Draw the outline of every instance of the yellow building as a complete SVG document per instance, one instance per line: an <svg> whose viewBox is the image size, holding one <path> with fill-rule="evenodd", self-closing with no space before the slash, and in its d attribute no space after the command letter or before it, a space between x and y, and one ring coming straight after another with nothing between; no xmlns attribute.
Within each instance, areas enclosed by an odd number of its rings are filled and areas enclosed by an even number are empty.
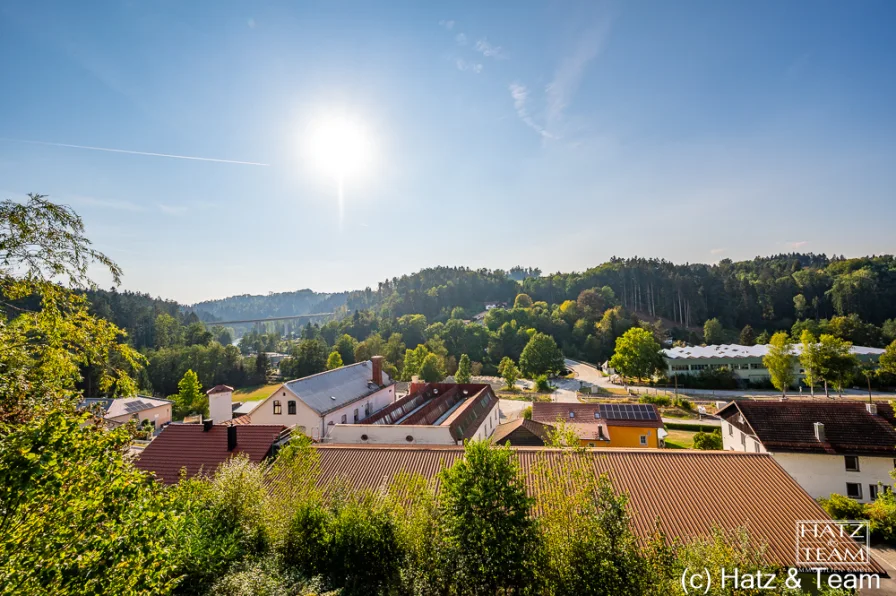
<svg viewBox="0 0 896 596"><path fill-rule="evenodd" d="M532 419L541 423L555 425L561 421L578 436L581 445L588 447L615 447L656 448L660 447L660 432L663 428L661 416L653 404L632 404L598 403L586 404L546 403L536 402L533 406Z"/></svg>

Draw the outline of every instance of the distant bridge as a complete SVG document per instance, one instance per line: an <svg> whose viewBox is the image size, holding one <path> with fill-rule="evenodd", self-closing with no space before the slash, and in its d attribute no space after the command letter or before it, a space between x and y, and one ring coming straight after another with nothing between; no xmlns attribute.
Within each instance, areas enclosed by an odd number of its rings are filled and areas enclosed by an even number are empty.
<svg viewBox="0 0 896 596"><path fill-rule="evenodd" d="M277 317L241 320L221 321L201 321L204 325L209 326L252 323L287 320L293 320L305 318L310 318L334 315L334 312L329 312L325 313L314 313L299 315Z"/></svg>

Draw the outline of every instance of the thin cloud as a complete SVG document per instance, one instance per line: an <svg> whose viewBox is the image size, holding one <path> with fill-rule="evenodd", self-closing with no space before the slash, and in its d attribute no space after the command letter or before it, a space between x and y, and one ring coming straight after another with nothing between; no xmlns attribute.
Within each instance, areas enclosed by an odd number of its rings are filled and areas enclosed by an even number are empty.
<svg viewBox="0 0 896 596"><path fill-rule="evenodd" d="M483 69L483 65L480 63L470 63L465 61L464 59L458 58L455 62L457 69L463 71L471 71L477 74L481 73Z"/></svg>
<svg viewBox="0 0 896 596"><path fill-rule="evenodd" d="M609 28L608 23L604 23L592 29L580 38L573 52L562 61L555 73L553 80L546 88L547 104L547 126L552 129L563 119L564 113L580 85L586 68L590 62L597 57L604 45Z"/></svg>
<svg viewBox="0 0 896 596"><path fill-rule="evenodd" d="M158 204L159 209L164 213L170 215L179 215L185 213L188 209L184 206L173 206L162 204Z"/></svg>
<svg viewBox="0 0 896 596"><path fill-rule="evenodd" d="M786 243L786 247L793 249L798 249L803 247L807 245L808 241L803 240L801 241L793 241Z"/></svg>
<svg viewBox="0 0 896 596"><path fill-rule="evenodd" d="M270 164L255 162L214 158L159 153L100 147L60 143L29 140L4 138L3 140L24 143L66 148L71 148L107 152L156 157L220 163L268 167Z"/></svg>
<svg viewBox="0 0 896 596"><path fill-rule="evenodd" d="M467 45L468 41L467 37L464 33L460 33L455 36L455 40L457 44L463 46Z"/></svg>
<svg viewBox="0 0 896 596"><path fill-rule="evenodd" d="M719 255L723 254L726 250L727 249L721 248L714 248L709 251L713 255Z"/></svg>
<svg viewBox="0 0 896 596"><path fill-rule="evenodd" d="M504 59L508 57L506 53L501 46L493 46L484 38L477 41L475 49L481 53L486 57L498 59Z"/></svg>
<svg viewBox="0 0 896 596"><path fill-rule="evenodd" d="M454 20L439 20L439 25L450 31L454 28L455 22Z"/></svg>
<svg viewBox="0 0 896 596"><path fill-rule="evenodd" d="M515 82L510 84L509 89L512 98L514 102L514 107L518 116L522 122L535 131L544 138L554 138L544 128L536 123L530 114L528 106L529 92L526 86Z"/></svg>

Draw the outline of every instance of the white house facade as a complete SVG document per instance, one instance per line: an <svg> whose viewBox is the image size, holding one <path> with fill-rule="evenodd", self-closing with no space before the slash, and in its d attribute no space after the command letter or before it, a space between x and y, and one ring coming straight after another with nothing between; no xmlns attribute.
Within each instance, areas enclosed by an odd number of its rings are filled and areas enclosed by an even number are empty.
<svg viewBox="0 0 896 596"><path fill-rule="evenodd" d="M863 503L874 501L882 487L892 487L894 481L890 475L896 466L896 434L892 409L890 405L852 402L771 402L740 401L728 404L721 410L723 446L725 450L752 453L768 453L813 498L828 497L833 493L844 495Z"/></svg>

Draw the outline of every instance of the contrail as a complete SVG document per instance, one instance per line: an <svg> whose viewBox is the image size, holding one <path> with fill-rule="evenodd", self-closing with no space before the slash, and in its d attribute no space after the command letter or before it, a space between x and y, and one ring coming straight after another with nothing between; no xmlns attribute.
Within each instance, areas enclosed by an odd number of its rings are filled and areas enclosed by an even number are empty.
<svg viewBox="0 0 896 596"><path fill-rule="evenodd" d="M137 151L130 150L89 146L19 139L3 138L2 140L24 143L67 148L72 148L117 153L158 157L199 161L268 167L270 164L256 162L200 157Z"/></svg>

